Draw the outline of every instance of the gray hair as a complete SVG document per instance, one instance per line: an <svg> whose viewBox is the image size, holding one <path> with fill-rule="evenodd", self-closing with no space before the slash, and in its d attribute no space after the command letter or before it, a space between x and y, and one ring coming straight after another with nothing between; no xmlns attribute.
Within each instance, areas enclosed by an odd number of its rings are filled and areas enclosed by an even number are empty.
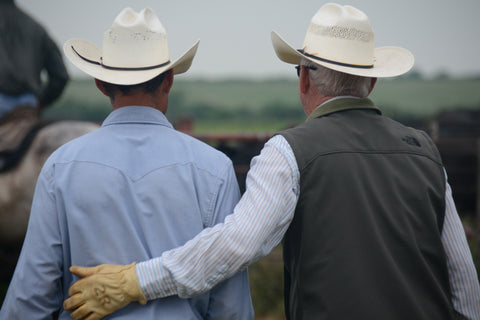
<svg viewBox="0 0 480 320"><path fill-rule="evenodd" d="M316 70L309 69L310 78L318 92L327 96L353 96L363 98L367 97L371 88L371 78L353 75L329 69L318 64L308 59L302 58L301 65L316 68Z"/></svg>

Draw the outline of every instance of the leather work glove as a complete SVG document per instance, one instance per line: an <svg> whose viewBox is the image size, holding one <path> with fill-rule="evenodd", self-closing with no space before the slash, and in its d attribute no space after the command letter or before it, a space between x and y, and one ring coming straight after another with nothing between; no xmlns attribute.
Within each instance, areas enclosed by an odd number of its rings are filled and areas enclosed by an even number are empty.
<svg viewBox="0 0 480 320"><path fill-rule="evenodd" d="M133 301L137 301L141 304L146 304L147 300L139 286L134 263L127 265L113 265L105 264L94 267L85 267L73 266L69 269L72 273L83 278L76 282L70 287L69 292L70 298L64 301L64 310L75 310L71 312L71 317L76 320L98 320L126 306Z"/></svg>

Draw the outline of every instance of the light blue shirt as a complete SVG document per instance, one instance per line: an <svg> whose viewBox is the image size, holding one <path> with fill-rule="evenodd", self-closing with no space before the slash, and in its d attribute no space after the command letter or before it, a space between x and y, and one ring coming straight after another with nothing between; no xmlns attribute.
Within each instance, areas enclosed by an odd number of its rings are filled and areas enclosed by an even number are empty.
<svg viewBox="0 0 480 320"><path fill-rule="evenodd" d="M289 144L280 134L267 141L259 156L253 158L246 180L246 191L231 215L227 216L224 223L217 225L213 228L205 230L182 247L166 252L160 257L137 264L136 270L142 290L149 299L178 294L185 297L204 291L221 279L226 278L269 253L281 241L293 218L300 191L300 175L294 154ZM446 253L453 304L455 310L467 319L480 319L480 288L475 268L462 225L454 204L450 187L447 182L445 196L446 202L445 219L442 234L442 242ZM215 255L207 254L214 251Z"/></svg>
<svg viewBox="0 0 480 320"><path fill-rule="evenodd" d="M124 107L111 112L100 129L66 144L53 153L44 165L37 184L27 233L21 255L0 315L1 320L24 319L51 319L50 315L61 307L68 294L68 289L77 279L67 270L71 265L90 266L101 264L127 264L160 256L164 251L182 245L204 229L224 221L225 215L232 211L240 196L238 186L231 161L224 154L197 140L174 129L161 112L149 107ZM114 313L109 319L254 319L246 272L241 272L202 295L191 299L172 297L151 301L145 306L134 303ZM69 312L61 309L60 319L70 319Z"/></svg>

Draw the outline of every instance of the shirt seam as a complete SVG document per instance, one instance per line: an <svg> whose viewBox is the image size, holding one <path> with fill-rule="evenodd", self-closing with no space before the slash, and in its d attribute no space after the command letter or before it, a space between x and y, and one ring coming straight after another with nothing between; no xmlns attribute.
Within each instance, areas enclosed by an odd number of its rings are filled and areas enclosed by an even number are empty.
<svg viewBox="0 0 480 320"><path fill-rule="evenodd" d="M216 176L217 185L216 186L215 191L212 195L209 206L208 211L208 216L205 222L205 226L207 227L211 227L213 226L215 216L214 215L215 208L219 193L219 192L222 182L226 181L222 178L222 177L226 175L229 167L230 163L229 163L224 166L224 167L219 176Z"/></svg>
<svg viewBox="0 0 480 320"><path fill-rule="evenodd" d="M221 179L218 175L212 173L212 171L205 168L198 167L193 161L181 162L174 163L158 166L153 169L146 172L138 177L134 177L129 174L124 170L115 166L114 166L100 162L87 160L66 160L64 161L58 161L54 164L59 165L65 165L73 163L88 163L110 168L118 171L124 174L128 177L134 182L136 182L142 179L152 173L163 168L175 166L179 166L190 165L194 166L197 169L206 172L216 178Z"/></svg>

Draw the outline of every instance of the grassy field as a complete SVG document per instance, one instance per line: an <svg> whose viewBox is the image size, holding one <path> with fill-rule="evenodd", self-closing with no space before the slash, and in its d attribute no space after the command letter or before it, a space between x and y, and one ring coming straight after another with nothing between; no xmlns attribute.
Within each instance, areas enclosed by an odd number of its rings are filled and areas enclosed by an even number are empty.
<svg viewBox="0 0 480 320"><path fill-rule="evenodd" d="M181 77L174 84L171 94L167 117L173 122L183 117L192 117L195 121L195 132L272 132L302 121L305 117L298 98L296 80L277 79L249 81L245 80L218 80L214 81L198 80L185 80ZM475 108L480 109L480 79L461 80L447 79L435 80L399 79L397 80L379 80L371 97L386 114L395 118L423 118L435 116L438 112L449 109L464 108L470 109ZM51 118L102 121L110 111L109 100L95 88L93 80L75 80L70 81L63 95L52 108L47 110L45 116Z"/></svg>
<svg viewBox="0 0 480 320"><path fill-rule="evenodd" d="M433 80L424 80L400 79L398 80L379 80L372 94L372 98L377 104L381 108L394 117L400 116L415 117L419 118L430 117L442 110L463 108L468 109L480 109L480 80L445 79Z"/></svg>

